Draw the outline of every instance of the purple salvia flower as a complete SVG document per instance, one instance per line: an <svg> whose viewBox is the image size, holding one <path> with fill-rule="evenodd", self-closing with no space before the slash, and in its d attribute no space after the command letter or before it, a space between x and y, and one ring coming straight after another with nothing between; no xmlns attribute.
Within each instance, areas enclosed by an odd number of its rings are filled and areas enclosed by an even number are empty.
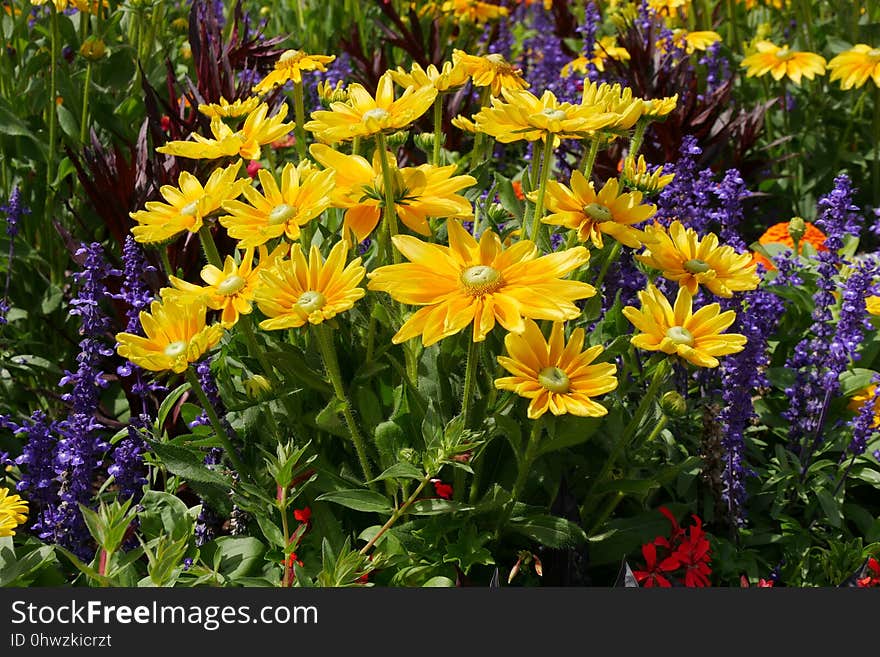
<svg viewBox="0 0 880 657"><path fill-rule="evenodd" d="M599 23L601 18L599 10L595 2L590 1L586 4L585 11L585 20L583 25L576 30L583 38L582 54L587 60L587 78L591 81L597 81L599 78L599 72L592 60L594 56L594 52L597 41L597 32Z"/></svg>
<svg viewBox="0 0 880 657"><path fill-rule="evenodd" d="M698 173L697 166L697 157L703 153L693 136L687 135L683 138L679 151L679 157L669 170L676 175L671 183L660 192L657 199L657 212L654 219L665 225L678 218L685 227L693 228L699 233L705 232L710 216L709 206L712 192L716 186L712 179L712 172L708 168Z"/></svg>
<svg viewBox="0 0 880 657"><path fill-rule="evenodd" d="M9 308L9 291L11 282L15 240L19 229L19 224L23 216L30 213L29 209L22 204L20 188L16 186L11 193L6 205L0 205L0 210L6 215L6 225L5 232L9 239L9 243L7 255L7 272L3 297L0 301L0 325L8 323L6 318Z"/></svg>
<svg viewBox="0 0 880 657"><path fill-rule="evenodd" d="M545 90L551 90L560 101L579 102L580 92L578 85L579 81L576 76L562 77L561 72L564 66L572 59L563 52L559 38L555 33L555 25L551 15L544 9L542 4L532 5L531 27L536 35L525 40L522 67L526 78L534 90L541 90L538 95Z"/></svg>
<svg viewBox="0 0 880 657"><path fill-rule="evenodd" d="M699 64L703 64L707 67L706 88L706 94L709 95L719 88L730 76L730 65L727 59L721 55L721 51L722 41L716 41L707 48L705 56L701 57L698 61Z"/></svg>
<svg viewBox="0 0 880 657"><path fill-rule="evenodd" d="M877 421L876 417L878 404L880 397L880 375L875 375L872 379L872 383L875 387L873 391L859 408L856 417L848 424L852 429L852 439L848 447L848 451L854 458L866 452L867 444L877 431ZM842 460L846 455L845 453L841 456Z"/></svg>
<svg viewBox="0 0 880 657"><path fill-rule="evenodd" d="M738 230L739 226L743 219L743 200L749 194L744 182L739 173L736 169L729 169L722 180L714 190L714 194L720 202L720 209L712 214L713 219L721 226L720 238L723 243L732 246L737 252L742 253L748 251L747 247Z"/></svg>

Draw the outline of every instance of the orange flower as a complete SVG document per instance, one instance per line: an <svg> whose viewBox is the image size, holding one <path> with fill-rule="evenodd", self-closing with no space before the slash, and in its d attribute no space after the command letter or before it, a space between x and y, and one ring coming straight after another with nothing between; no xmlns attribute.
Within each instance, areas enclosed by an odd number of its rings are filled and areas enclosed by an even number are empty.
<svg viewBox="0 0 880 657"><path fill-rule="evenodd" d="M779 222L768 228L758 240L759 244L782 244L794 248L794 242L788 232L789 222ZM824 244L826 236L820 229L810 222L805 222L806 228L804 235L800 240L800 244L809 243L818 251L826 251L827 249ZM768 271L777 269L768 259L756 251L753 255L754 262L763 264Z"/></svg>

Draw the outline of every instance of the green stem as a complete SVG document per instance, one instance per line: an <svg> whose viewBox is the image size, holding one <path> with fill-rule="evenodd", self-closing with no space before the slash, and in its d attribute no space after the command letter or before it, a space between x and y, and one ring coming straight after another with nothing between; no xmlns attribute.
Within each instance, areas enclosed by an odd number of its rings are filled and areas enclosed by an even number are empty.
<svg viewBox="0 0 880 657"><path fill-rule="evenodd" d="M189 367L184 371L191 388L198 398L213 428L217 438L221 443L227 455L238 473L243 477L251 478L249 471L240 458L217 414L216 410L208 398L193 368Z"/></svg>
<svg viewBox="0 0 880 657"><path fill-rule="evenodd" d="M872 130L873 144L872 178L873 200L876 207L880 201L880 89L875 85L873 88L873 100L874 104L873 113L873 132Z"/></svg>
<svg viewBox="0 0 880 657"><path fill-rule="evenodd" d="M287 508L287 490L285 487L281 492L281 498L277 503L277 507L281 514L282 530L284 545L284 561L283 568L282 587L288 587L290 584L290 574L292 567L288 565L288 561L287 548L289 544L289 527L286 510Z"/></svg>
<svg viewBox="0 0 880 657"><path fill-rule="evenodd" d="M80 131L80 143L84 145L86 142L87 132L89 100L89 95L91 80L92 63L90 60L87 64L83 89L83 96L82 111Z"/></svg>
<svg viewBox="0 0 880 657"><path fill-rule="evenodd" d="M481 343L473 341L472 336L468 336L469 343L462 396L461 413L465 426L468 426L469 416L471 411L476 381L476 373L479 361L479 350Z"/></svg>
<svg viewBox="0 0 880 657"><path fill-rule="evenodd" d="M379 153L383 176L384 194L384 227L388 241L386 248L390 250L393 262L398 265L401 261L401 256L393 246L393 237L397 235L398 231L394 198L394 178L387 155L387 148L385 136L381 132L376 135L376 143Z"/></svg>
<svg viewBox="0 0 880 657"><path fill-rule="evenodd" d="M207 223L203 223L198 233L208 263L218 268L222 269L223 265L222 260L216 246L210 227Z"/></svg>
<svg viewBox="0 0 880 657"><path fill-rule="evenodd" d="M739 40L737 28L737 21L735 0L726 0L726 5L728 16L728 40L730 48L735 52L739 52Z"/></svg>
<svg viewBox="0 0 880 657"><path fill-rule="evenodd" d="M48 134L49 139L47 157L47 190L50 201L46 203L49 214L53 211L51 202L52 196L52 185L54 181L54 170L56 130L56 97L57 81L56 83L59 32L57 11L53 3L50 3L51 7L50 24L50 80L48 114Z"/></svg>
<svg viewBox="0 0 880 657"><path fill-rule="evenodd" d="M529 236L532 241L537 242L539 228L541 224L540 220L544 213L544 201L547 183L549 179L549 173L552 166L553 146L554 136L551 134L546 134L542 156L540 180L530 234Z"/></svg>
<svg viewBox="0 0 880 657"><path fill-rule="evenodd" d="M304 99L303 83L301 82L294 82L294 88L293 92L294 100L296 126L295 126L297 150L301 161L306 159L307 154L306 145L306 135L304 127L305 120Z"/></svg>
<svg viewBox="0 0 880 657"><path fill-rule="evenodd" d="M372 481L373 476L366 450L364 440L356 423L351 405L345 390L331 331L326 325L313 325L314 334L319 347L326 370L334 390L337 399L342 403L343 415L358 457L366 482ZM370 487L375 489L375 483L370 483Z"/></svg>
<svg viewBox="0 0 880 657"><path fill-rule="evenodd" d="M615 240L609 253L603 264L598 276L594 284L597 291L600 291L602 284L611 264L616 261L621 250L621 243Z"/></svg>
<svg viewBox="0 0 880 657"><path fill-rule="evenodd" d="M535 458L541 435L543 426L543 415L533 422L524 454L519 462L518 474L512 492L512 502L518 501L530 473L532 464Z"/></svg>
<svg viewBox="0 0 880 657"><path fill-rule="evenodd" d="M630 144L629 152L627 156L627 161L630 163L634 163L643 142L649 120L644 118L640 118L636 125Z"/></svg>
<svg viewBox="0 0 880 657"><path fill-rule="evenodd" d="M168 252L167 245L163 244L159 246L159 251L161 260L166 273L166 277L169 277L175 273L175 272L170 263Z"/></svg>
<svg viewBox="0 0 880 657"><path fill-rule="evenodd" d="M443 139L442 125L443 111L443 95L438 94L435 100L433 109L434 129L434 137L432 159L433 166L440 166L441 148L441 143Z"/></svg>
<svg viewBox="0 0 880 657"><path fill-rule="evenodd" d="M394 510L391 516L388 520L365 546L360 550L359 554L365 555L399 518L406 513L408 509L416 500L418 496L434 475L433 473L427 473L422 479L417 487L402 505Z"/></svg>
<svg viewBox="0 0 880 657"><path fill-rule="evenodd" d="M601 139L598 134L593 136L588 154L584 167L583 174L588 183L590 180L600 147Z"/></svg>

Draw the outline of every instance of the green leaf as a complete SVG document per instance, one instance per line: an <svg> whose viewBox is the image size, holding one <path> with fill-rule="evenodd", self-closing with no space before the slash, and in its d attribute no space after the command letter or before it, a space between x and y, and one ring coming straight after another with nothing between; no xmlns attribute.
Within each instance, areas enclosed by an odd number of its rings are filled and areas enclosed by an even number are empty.
<svg viewBox="0 0 880 657"><path fill-rule="evenodd" d="M204 464L204 457L200 452L196 453L186 448L166 443L151 442L152 449L160 459L168 471L179 476L188 481L210 484L231 488L232 484L231 480L218 472L214 471Z"/></svg>
<svg viewBox="0 0 880 657"><path fill-rule="evenodd" d="M421 480L425 475L417 468L409 463L401 462L391 466L371 481L374 482L389 479L408 479Z"/></svg>
<svg viewBox="0 0 880 657"><path fill-rule="evenodd" d="M217 570L229 578L233 580L255 574L263 560L263 556L266 551L265 545L256 538L244 536L224 536L206 544L201 549L206 563L219 562Z"/></svg>
<svg viewBox="0 0 880 657"><path fill-rule="evenodd" d="M829 523L833 526L838 528L842 526L842 521L841 504L826 490L820 489L814 492L824 512Z"/></svg>
<svg viewBox="0 0 880 657"><path fill-rule="evenodd" d="M421 585L423 587L455 587L455 582L449 578L444 576L436 576L431 578Z"/></svg>
<svg viewBox="0 0 880 657"><path fill-rule="evenodd" d="M474 510L473 506L464 504L450 500L438 498L430 499L420 500L412 504L409 509L409 513L416 515L435 515Z"/></svg>
<svg viewBox="0 0 880 657"><path fill-rule="evenodd" d="M147 489L140 503L142 510L138 513L141 533L148 539L170 534L173 538L179 538L188 534L193 524L186 504L177 496L164 492Z"/></svg>
<svg viewBox="0 0 880 657"><path fill-rule="evenodd" d="M167 395L160 406L157 415L155 425L157 434L161 434L161 428L166 422L168 415L181 397L185 393L190 389L189 383L183 383Z"/></svg>
<svg viewBox="0 0 880 657"><path fill-rule="evenodd" d="M54 312L60 307L63 296L61 288L51 284L45 291L40 305L40 309L43 315L48 315Z"/></svg>
<svg viewBox="0 0 880 657"><path fill-rule="evenodd" d="M342 506L356 510L365 512L392 513L392 506L386 497L378 493L372 491L361 489L349 489L347 490L333 491L325 493L317 497L315 501L326 501L333 502Z"/></svg>
<svg viewBox="0 0 880 657"><path fill-rule="evenodd" d="M25 586L27 578L54 559L54 546L46 545L30 552L15 561L14 554L2 554L0 561L0 587L15 586ZM0 549L0 553L5 552Z"/></svg>
<svg viewBox="0 0 880 657"><path fill-rule="evenodd" d="M577 525L563 518L549 515L536 515L527 517L519 521L509 523L509 529L526 536L548 547L555 548L573 547L587 541L587 536L583 529Z"/></svg>
<svg viewBox="0 0 880 657"><path fill-rule="evenodd" d="M494 560L490 552L481 546L492 537L488 534L478 535L474 525L470 524L463 529L457 541L448 546L443 560L447 563L458 563L462 571L467 574L471 567L478 564L489 565L494 564Z"/></svg>
<svg viewBox="0 0 880 657"><path fill-rule="evenodd" d="M549 437L538 444L537 456L577 445L588 441L602 425L603 421L597 418L582 418L574 416L566 416L555 423L552 431L548 431Z"/></svg>
<svg viewBox="0 0 880 657"><path fill-rule="evenodd" d="M259 513L256 517L258 524L265 538L271 543L283 550L286 547L282 531L278 527L274 522L267 517Z"/></svg>
<svg viewBox="0 0 880 657"><path fill-rule="evenodd" d="M73 114L63 105L56 105L57 114L59 126L66 135L72 139L78 141L79 139L79 126Z"/></svg>
<svg viewBox="0 0 880 657"><path fill-rule="evenodd" d="M316 425L321 429L339 437L349 438L348 430L344 422L340 419L340 415L343 411L345 403L334 396L323 409L316 414L315 421Z"/></svg>
<svg viewBox="0 0 880 657"><path fill-rule="evenodd" d="M871 384L873 378L877 373L872 370L861 368L854 368L851 370L843 373L840 378L841 395L848 397L860 392L866 388Z"/></svg>

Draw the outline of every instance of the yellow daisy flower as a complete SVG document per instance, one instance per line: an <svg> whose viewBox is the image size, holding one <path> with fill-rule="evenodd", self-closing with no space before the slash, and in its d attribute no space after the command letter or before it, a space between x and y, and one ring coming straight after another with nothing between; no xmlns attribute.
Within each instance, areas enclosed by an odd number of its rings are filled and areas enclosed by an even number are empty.
<svg viewBox="0 0 880 657"><path fill-rule="evenodd" d="M699 367L716 367L719 363L716 357L741 352L747 340L743 335L721 333L734 323L736 316L732 310L721 313L719 304L715 303L704 306L694 313L692 309L692 295L685 286L680 288L673 308L662 293L650 283L647 289L638 293L641 309L630 306L623 309L623 314L640 332L631 339L631 343L637 348L679 356Z"/></svg>
<svg viewBox="0 0 880 657"><path fill-rule="evenodd" d="M495 53L484 56L470 55L456 48L453 52L453 63L457 66L461 66L470 76L475 87L489 87L493 96L501 96L501 89L515 90L526 89L529 85L522 76L522 70L514 67L499 54Z"/></svg>
<svg viewBox="0 0 880 657"><path fill-rule="evenodd" d="M599 84L585 80L581 101L581 105L591 107L593 111L613 113L617 117L613 123L603 129L603 132L612 131L623 131L631 129L647 109L645 102L641 99L633 96L632 88L623 87L619 84L610 85L606 83Z"/></svg>
<svg viewBox="0 0 880 657"><path fill-rule="evenodd" d="M686 14L687 10L687 4L688 0L648 0L648 4L651 9L659 15L664 16L674 16L679 9Z"/></svg>
<svg viewBox="0 0 880 657"><path fill-rule="evenodd" d="M847 90L855 87L860 89L870 78L876 86L880 87L880 49L871 47L866 44L857 44L852 48L837 55L828 64L828 69L831 70L830 81L840 80L842 89Z"/></svg>
<svg viewBox="0 0 880 657"><path fill-rule="evenodd" d="M129 214L139 225L133 227L131 231L136 241L144 243L165 242L185 230L196 234L202 227L204 218L221 207L222 202L238 197L247 183L246 179L236 180L242 161L238 162L222 169L215 169L203 187L196 177L187 172L181 172L178 181L178 187L167 185L161 187L160 192L167 203L153 201L145 203L145 209Z"/></svg>
<svg viewBox="0 0 880 657"><path fill-rule="evenodd" d="M874 296L872 295L866 299L866 306L867 312L871 314L876 316L880 316L880 296Z"/></svg>
<svg viewBox="0 0 880 657"><path fill-rule="evenodd" d="M672 39L675 46L684 50L688 54L692 54L696 51L706 51L712 44L721 40L721 36L717 33L713 31L690 31L681 28L673 30ZM665 40L657 41L657 46L660 50L665 52L666 43Z"/></svg>
<svg viewBox="0 0 880 657"><path fill-rule="evenodd" d="M256 109L260 103L260 98L255 96L244 99L237 99L233 103L229 103L225 98L221 97L219 104L200 104L198 107L199 112L212 119L233 118L238 118L247 115Z"/></svg>
<svg viewBox="0 0 880 657"><path fill-rule="evenodd" d="M427 217L448 217L469 218L473 216L472 204L457 192L476 183L476 179L468 175L455 176L456 165L438 167L427 164L398 169L393 154L387 153L389 165L394 173L394 197L397 216L408 228L422 235L431 235ZM323 144L313 144L310 148L311 155L322 165L335 172L335 184L331 197L331 206L346 209L344 220L345 229L353 231L358 242L363 241L376 227L380 220L384 203L384 180L381 161L376 150L371 164L361 156L343 154Z"/></svg>
<svg viewBox="0 0 880 657"><path fill-rule="evenodd" d="M642 204L642 192L622 193L618 179L609 179L597 194L592 182L588 182L580 171L575 170L570 177L570 188L555 181L548 182L546 204L551 213L542 219L544 223L563 226L576 231L580 242L591 241L596 248L603 248L603 234L610 236L627 246L634 248L640 247L646 235L631 226L645 221L656 213L656 205Z"/></svg>
<svg viewBox="0 0 880 657"><path fill-rule="evenodd" d="M219 216L219 221L227 230L230 237L237 239L239 248L246 248L261 245L274 238L284 236L293 242L299 238L301 227L319 215L329 206L333 189L334 171L318 171L305 163L298 167L288 162L282 170L280 188L271 173L265 169L259 169L258 174L261 192L249 185L243 187L242 194L247 202L229 200L221 206L230 214Z"/></svg>
<svg viewBox="0 0 880 657"><path fill-rule="evenodd" d="M591 364L604 350L600 344L583 351L584 333L582 328L574 329L567 344L564 339L562 322L554 322L549 341L545 339L534 320L526 319L522 334L508 333L504 340L508 357L500 356L496 359L512 376L495 379L495 388L510 390L523 397L531 399L527 412L529 419L538 419L548 410L555 415L569 414L588 417L600 417L607 414L607 409L592 398L614 390L618 385L615 366L609 363Z"/></svg>
<svg viewBox="0 0 880 657"><path fill-rule="evenodd" d="M413 87L433 86L440 94L460 87L467 83L469 76L465 68L448 61L443 63L439 71L434 64L429 64L427 69L423 69L419 64L414 62L409 72L400 66L394 71L389 72L395 83L404 88Z"/></svg>
<svg viewBox="0 0 880 657"><path fill-rule="evenodd" d="M591 106L576 105L565 102L559 102L554 94L548 90L539 98L525 90L512 90L502 89L503 100L492 97L492 107L483 107L473 118L478 130L492 136L500 142L507 143L519 140L534 141L552 135L562 138L581 139L598 130L613 124L619 116Z"/></svg>
<svg viewBox="0 0 880 657"><path fill-rule="evenodd" d="M163 299L199 298L205 302L209 308L221 311L221 325L228 330L238 321L240 314L251 314L254 292L258 283L260 270L273 265L275 261L284 256L289 250L288 243L282 243L270 254L265 246L259 246L259 263L254 267L254 248L246 249L240 263L236 263L232 255L227 255L222 270L213 265L207 265L201 270L200 277L208 286L198 286L173 276L168 276L173 288L163 288L160 293Z"/></svg>
<svg viewBox="0 0 880 657"><path fill-rule="evenodd" d="M626 48L618 46L615 36L606 36L598 39L594 45L591 59L581 55L564 66L559 73L563 77L569 77L576 72L585 76L588 72L588 64L592 63L597 71L604 72L605 68L605 62L610 59L616 61L625 62L630 60L630 55Z"/></svg>
<svg viewBox="0 0 880 657"><path fill-rule="evenodd" d="M432 86L408 87L399 98L395 100L393 79L389 71L379 79L375 99L363 87L355 82L348 87L349 99L347 103L337 102L331 103L330 110L317 110L311 114L313 120L306 123L304 127L315 134L322 142L331 143L350 140L356 137L368 137L380 133L391 133L401 130L423 115L431 106L437 94L437 90Z"/></svg>
<svg viewBox="0 0 880 657"><path fill-rule="evenodd" d="M779 80L786 76L796 84L800 84L802 77L812 79L817 75L825 74L826 60L821 56L813 53L791 50L786 46L780 47L767 40L762 40L755 43L756 52L743 59L740 66L747 69L746 76L750 77L761 76L770 73L774 80Z"/></svg>
<svg viewBox="0 0 880 657"><path fill-rule="evenodd" d="M730 298L736 292L755 289L761 280L756 272L756 265L750 253L739 254L730 246L719 244L718 237L712 232L702 238L691 228L686 228L677 220L670 224L668 231L658 224L645 228L648 238L645 252L635 256L637 260L662 272L664 277L672 281L676 281L694 296L700 284L718 297Z"/></svg>
<svg viewBox="0 0 880 657"><path fill-rule="evenodd" d="M643 155L639 155L636 161L631 158L626 158L621 175L621 181L628 188L640 191L646 194L654 194L666 187L674 178L674 173L664 174L662 165L652 172L648 172L647 163Z"/></svg>
<svg viewBox="0 0 880 657"><path fill-rule="evenodd" d="M353 307L354 303L365 295L365 290L358 286L367 271L361 264L361 258L356 258L346 265L345 260L350 244L343 240L334 245L325 262L316 246L312 246L307 261L300 244L294 244L290 259L276 262L274 266L261 272L261 283L256 290L255 299L261 311L269 318L260 323L261 328L271 330L301 327L307 323L319 324Z"/></svg>
<svg viewBox="0 0 880 657"><path fill-rule="evenodd" d="M117 333L116 338L118 343L117 352L120 356L145 369L156 371L170 370L176 373L184 372L190 363L195 362L219 342L223 334L223 327L219 324L206 325L206 304L201 298L185 299L168 299L152 302L149 313L143 310L140 314L141 325L146 337L128 333Z"/></svg>
<svg viewBox="0 0 880 657"><path fill-rule="evenodd" d="M448 0L442 4L441 10L447 13L451 12L456 18L464 22L484 23L508 15L508 10L506 7L477 0Z"/></svg>
<svg viewBox="0 0 880 657"><path fill-rule="evenodd" d="M271 72L252 88L253 93L262 94L269 91L277 85L283 85L290 80L297 84L302 83L302 71L326 71L325 65L335 60L335 55L310 55L299 50L289 49L282 53Z"/></svg>
<svg viewBox="0 0 880 657"><path fill-rule="evenodd" d="M593 296L596 288L586 283L560 278L588 262L590 253L582 246L538 257L538 250L532 241L522 240L505 250L497 234L486 229L478 243L456 220L448 221L449 246L430 244L410 236L398 235L392 238L395 246L410 262L380 267L369 274L368 290L388 292L396 301L422 307L407 320L391 340L397 344L421 335L424 347L457 333L473 323L473 342L483 341L497 320L506 330L519 333L525 329L524 318L564 321L578 316L581 312L572 301Z"/></svg>
<svg viewBox="0 0 880 657"><path fill-rule="evenodd" d="M0 537L4 537L15 536L15 528L27 521L28 506L26 501L16 494L9 495L9 489L0 486Z"/></svg>
<svg viewBox="0 0 880 657"><path fill-rule="evenodd" d="M249 160L260 159L261 146L272 143L290 133L296 127L293 122L283 123L289 108L283 103L276 114L268 116L269 106L265 103L260 103L257 108L249 113L241 129L234 131L218 116L213 118L210 125L213 138L206 138L196 134L192 135L194 141L171 141L156 149L159 153L195 159L214 159L225 157L239 156Z"/></svg>
<svg viewBox="0 0 880 657"><path fill-rule="evenodd" d="M646 118L655 120L665 117L676 109L678 98L678 93L673 96L657 99L643 100L644 105L643 114Z"/></svg>

